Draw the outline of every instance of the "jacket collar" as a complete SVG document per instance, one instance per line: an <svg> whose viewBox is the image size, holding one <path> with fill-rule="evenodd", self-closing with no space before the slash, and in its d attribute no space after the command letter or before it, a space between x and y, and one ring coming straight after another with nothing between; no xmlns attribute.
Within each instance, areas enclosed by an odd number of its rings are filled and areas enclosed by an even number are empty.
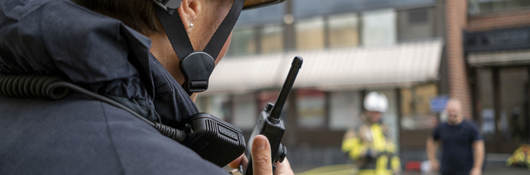
<svg viewBox="0 0 530 175"><path fill-rule="evenodd" d="M9 74L30 74L59 76L72 82L81 85L90 90L104 95L130 99L144 102L146 108L154 109L164 122L176 124L197 112L197 108L182 88L149 52L151 41L145 36L123 24L121 21L93 12L70 1L62 0L45 0L37 1L7 0L0 3L0 73Z"/></svg>

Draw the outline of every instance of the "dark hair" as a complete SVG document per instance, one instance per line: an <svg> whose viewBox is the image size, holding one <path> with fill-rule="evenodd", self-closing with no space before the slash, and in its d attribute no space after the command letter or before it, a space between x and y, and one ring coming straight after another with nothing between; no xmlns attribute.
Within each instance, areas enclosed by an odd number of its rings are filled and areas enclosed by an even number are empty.
<svg viewBox="0 0 530 175"><path fill-rule="evenodd" d="M162 32L163 29L159 22L156 16L154 2L151 0L72 0L72 1L89 9L103 14L120 20L130 27L144 34L148 34Z"/></svg>

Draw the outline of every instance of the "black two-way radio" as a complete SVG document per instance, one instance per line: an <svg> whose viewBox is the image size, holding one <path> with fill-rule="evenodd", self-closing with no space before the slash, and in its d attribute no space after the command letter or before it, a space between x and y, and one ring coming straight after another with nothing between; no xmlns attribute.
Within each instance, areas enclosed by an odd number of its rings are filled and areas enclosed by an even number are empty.
<svg viewBox="0 0 530 175"><path fill-rule="evenodd" d="M287 153L286 147L281 143L282 138L286 129L283 121L280 117L282 112L283 107L292 88L298 72L302 65L303 61L302 57L295 57L292 62L288 75L285 81L275 104L269 103L261 113L250 137L247 146L246 155L249 161L245 173L247 175L252 175L253 173L252 161L251 152L252 148L252 144L254 137L258 135L262 135L266 136L270 144L273 167L274 169L274 163L283 161Z"/></svg>

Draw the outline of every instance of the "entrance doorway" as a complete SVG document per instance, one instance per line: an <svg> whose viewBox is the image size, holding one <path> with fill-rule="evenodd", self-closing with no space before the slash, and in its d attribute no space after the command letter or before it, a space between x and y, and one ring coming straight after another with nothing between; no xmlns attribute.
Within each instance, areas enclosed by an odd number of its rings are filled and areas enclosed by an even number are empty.
<svg viewBox="0 0 530 175"><path fill-rule="evenodd" d="M530 143L530 133L529 98L530 100L529 86L530 68L527 66L520 66L516 67L484 67L475 69L476 77L474 89L475 89L474 95L475 119L477 119L482 132L485 138L486 144L486 148L488 152L503 153L511 153L521 144Z"/></svg>

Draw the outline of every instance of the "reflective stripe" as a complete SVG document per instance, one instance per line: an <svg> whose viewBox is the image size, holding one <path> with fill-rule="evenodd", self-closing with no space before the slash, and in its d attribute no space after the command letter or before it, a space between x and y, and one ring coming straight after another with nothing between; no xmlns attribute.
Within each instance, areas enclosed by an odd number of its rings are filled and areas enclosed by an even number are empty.
<svg viewBox="0 0 530 175"><path fill-rule="evenodd" d="M390 168L394 171L400 171L401 169L401 165L400 160L398 156L393 156L395 157L392 157Z"/></svg>
<svg viewBox="0 0 530 175"><path fill-rule="evenodd" d="M358 138L349 138L351 139L347 139L343 142L342 151L348 153L349 157L355 160L359 159L361 155L361 153L366 152L364 151L368 148L367 147L364 143L363 145Z"/></svg>
<svg viewBox="0 0 530 175"><path fill-rule="evenodd" d="M373 149L374 147L376 151L382 152L386 151L386 139L384 136L381 126L378 124L374 124L370 127L373 138Z"/></svg>
<svg viewBox="0 0 530 175"><path fill-rule="evenodd" d="M359 170L357 175L392 175L392 171L386 170Z"/></svg>
<svg viewBox="0 0 530 175"><path fill-rule="evenodd" d="M388 162L388 157L386 156L380 156L377 160L377 161L376 165L377 163L376 169L377 171L386 170L388 169L388 165L387 167L389 160Z"/></svg>

